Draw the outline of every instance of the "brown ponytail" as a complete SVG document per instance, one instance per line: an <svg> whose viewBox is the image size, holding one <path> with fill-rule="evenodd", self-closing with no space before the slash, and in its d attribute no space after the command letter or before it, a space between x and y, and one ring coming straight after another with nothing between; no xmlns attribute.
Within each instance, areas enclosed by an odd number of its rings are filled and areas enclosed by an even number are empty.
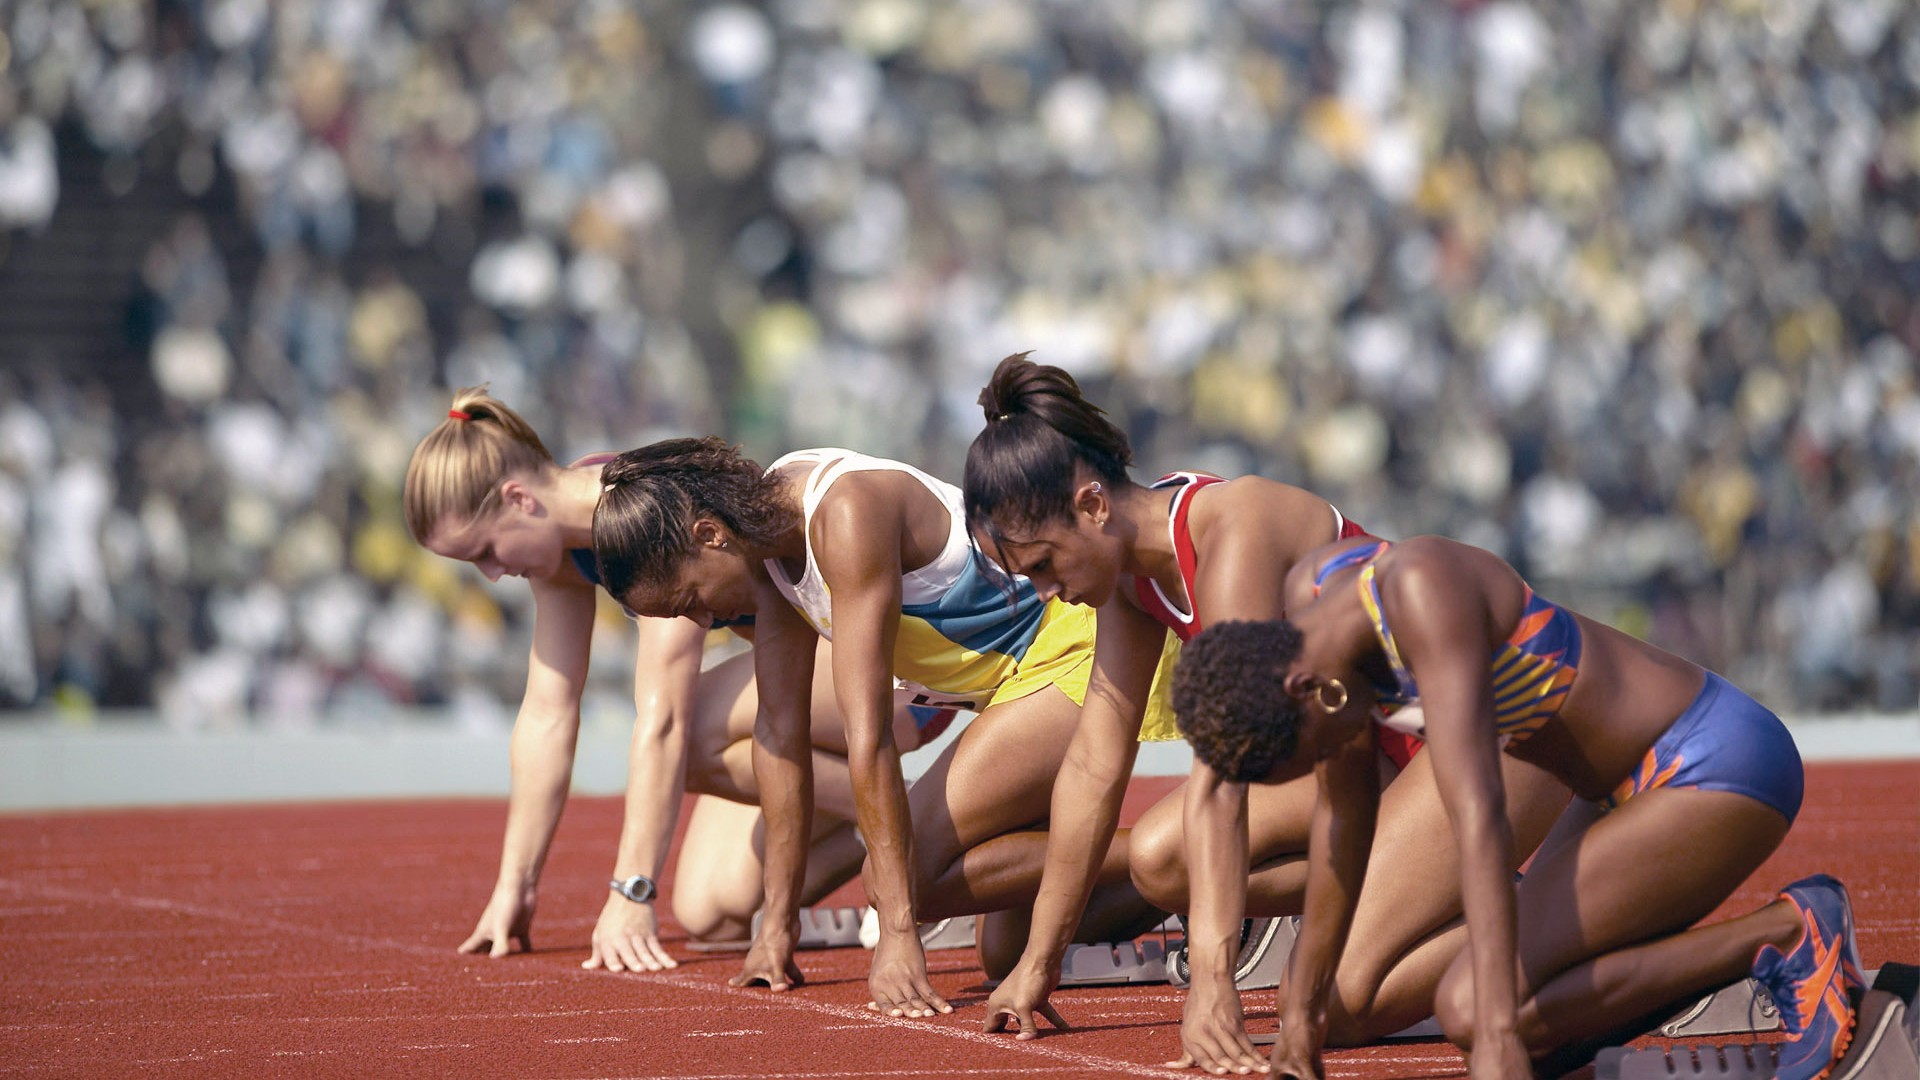
<svg viewBox="0 0 1920 1080"><path fill-rule="evenodd" d="M693 549L692 524L698 516L714 517L751 547L771 548L799 523L799 509L790 504L779 481L766 475L760 466L721 439L711 437L668 439L623 453L606 465L601 475L603 490L593 518L593 542L600 581L612 596L623 600L636 585L657 585L668 580Z"/></svg>
<svg viewBox="0 0 1920 1080"><path fill-rule="evenodd" d="M979 398L988 423L969 448L964 475L965 510L970 525L997 536L1002 526L1023 529L1070 516L1077 465L1083 464L1111 488L1125 484L1133 453L1126 436L1094 405L1086 400L1072 376L1058 367L1034 363L1023 352L1002 359Z"/></svg>
<svg viewBox="0 0 1920 1080"><path fill-rule="evenodd" d="M414 540L423 544L440 521L452 515L468 521L493 508L501 481L518 473L553 467L555 460L528 423L505 404L491 397L485 387L467 387L456 392L447 415L416 447L405 477L402 509Z"/></svg>

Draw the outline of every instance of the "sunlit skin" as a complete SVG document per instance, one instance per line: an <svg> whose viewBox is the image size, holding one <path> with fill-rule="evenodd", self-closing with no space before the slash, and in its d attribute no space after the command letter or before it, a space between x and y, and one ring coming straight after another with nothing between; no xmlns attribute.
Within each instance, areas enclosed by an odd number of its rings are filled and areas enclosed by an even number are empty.
<svg viewBox="0 0 1920 1080"><path fill-rule="evenodd" d="M1167 629L1137 601L1136 582L1151 581L1175 609L1196 615L1201 623L1282 617L1288 600L1287 574L1303 572L1307 555L1337 533L1333 508L1313 493L1253 476L1203 488L1190 503L1189 532L1196 550L1195 595L1188 597L1168 526L1173 490L1105 484L1083 468L1071 492L1071 516L1037 525L1001 521L975 531L978 544L1007 570L1027 574L1042 591L1097 607L1100 619L1094 678L1074 746L1087 775L1124 777L1138 733L1154 654ZM1377 769L1369 719L1372 698L1354 693L1341 715L1302 732L1301 758L1251 786L1227 783L1198 761L1188 782L1138 819L1128 838L1133 879L1151 902L1187 913L1193 985L1185 997L1181 1059L1167 1064L1215 1072L1265 1071L1269 1064L1248 1039L1232 973L1242 916L1296 914L1304 901L1305 860L1317 781L1308 778L1316 762L1348 751ZM1457 893L1442 883L1458 881L1428 762L1416 758L1383 799L1396 826L1380 838L1381 865L1401 867L1400 880L1363 908L1331 1011L1334 1038L1342 1045L1359 1045L1412 1024L1430 1014L1432 985L1459 938L1435 934L1459 913ZM1049 1017L1063 938L1088 867L1064 846L1047 850L1047 880L1022 962L989 1000L989 1031L1008 1018L1030 1037L1035 1013ZM1087 848L1116 823L1120 787L1105 789L1077 783L1055 808L1052 832ZM1512 813L1515 836L1530 851L1565 803L1566 789L1538 770L1522 777L1514 766ZM1385 974L1414 950L1426 965L1417 977L1386 984Z"/></svg>
<svg viewBox="0 0 1920 1080"><path fill-rule="evenodd" d="M1090 476L1081 478L1071 517L990 534L975 528L975 542L1009 573L1028 576L1041 596L1098 608L1110 602L1123 577L1148 577L1181 590L1176 557L1164 522L1173 494L1130 485L1115 494Z"/></svg>
<svg viewBox="0 0 1920 1080"><path fill-rule="evenodd" d="M710 517L701 517L693 524L691 546L686 556L665 583L637 585L621 601L638 615L667 618L686 618L703 627L757 613L763 590L772 586L761 562L764 558L789 558L784 553L754 553L735 539L725 525ZM787 547L799 547L802 535L796 528Z"/></svg>
<svg viewBox="0 0 1920 1080"><path fill-rule="evenodd" d="M463 951L506 956L515 943L528 950L541 864L566 798L595 610L595 587L581 576L568 551L589 548L603 465L591 464L513 474L500 482L488 508L472 518L443 517L430 531L423 545L440 556L471 563L490 581L516 576L529 581L535 601L534 644L512 746L514 780L499 883ZM698 940L742 939L760 902L761 868L751 840L758 813L740 814L731 807L759 802L746 754L757 698L750 656L733 657L703 674L700 669L707 615L700 625L676 619L640 619L635 670L636 722L630 757L627 808L612 876L661 875L684 790L698 793L687 832L703 842L684 847L671 900L681 925ZM863 853L848 823L854 811L846 773L844 732L828 691L812 735L823 827L810 850L805 895L810 903L856 873ZM677 966L660 938L654 907L610 894L595 925L587 968L650 972ZM912 718L901 709L893 724L904 747L918 745Z"/></svg>
<svg viewBox="0 0 1920 1080"><path fill-rule="evenodd" d="M1132 591L1132 580L1149 580L1191 612L1167 520L1174 493L1130 484L1106 484L1084 467L1077 473L1066 516L1037 523L992 522L990 530L976 526L976 543L1009 572L1027 575L1041 593L1094 607L1101 613L1093 685L1069 761L1084 762L1075 776L1125 776L1130 768L1154 663L1167 630L1141 608ZM1073 839L1048 846L1043 889L1035 907L1032 932L1020 963L989 1000L988 1031L1012 1022L1023 1039L1037 1036L1036 1013L1061 1024L1047 999L1058 979L1059 966L1092 866L1071 848L1099 848L1101 835L1111 835L1117 823L1118 798L1124 789L1100 790L1090 786L1081 789L1066 813L1057 794L1053 835ZM1324 523L1300 517L1305 528L1333 533L1333 512L1321 502ZM1239 482L1242 488L1257 488L1258 480Z"/></svg>
<svg viewBox="0 0 1920 1080"><path fill-rule="evenodd" d="M943 548L950 523L945 507L916 480L900 472L856 472L843 479L821 500L809 537L800 524L801 489L812 466L801 462L780 475L795 524L785 533L754 546L712 516L700 515L688 524L688 551L664 582L631 587L620 600L640 615L676 616L710 624L714 617L754 613L756 678L764 693L754 741L754 771L762 789L766 826L765 919L733 985L764 983L778 993L804 981L794 958L806 838L811 827L813 776L805 742L812 725L808 695L786 693L783 688L813 681L817 633L785 600L764 564L779 559L794 578L803 572L810 540L833 596L832 615L839 647L833 654L833 682L845 715L857 818L869 849L865 878L881 923L881 940L870 966L870 1008L896 1016L923 1017L951 1011L951 1006L931 989L915 918L911 821L896 746L885 723L893 711L892 650L898 623L901 573L930 563Z"/></svg>
<svg viewBox="0 0 1920 1080"><path fill-rule="evenodd" d="M1448 1036L1470 1051L1473 1076L1531 1076L1532 1060L1560 1046L1603 1035L1638 1016L1743 976L1759 944L1790 947L1801 930L1790 905L1776 902L1743 917L1690 930L1777 848L1788 822L1764 802L1731 792L1665 788L1640 793L1604 816L1595 809L1698 693L1704 674L1692 664L1577 614L1584 642L1578 677L1554 719L1502 755L1493 728L1487 659L1513 629L1525 600L1525 584L1496 556L1431 536L1403 542L1376 560L1376 583L1406 664L1421 688L1431 766L1460 848L1468 939L1440 980L1434 1005ZM1386 656L1356 588L1358 566L1337 572L1312 596L1311 569L1355 541L1318 551L1288 576L1302 648L1277 681L1300 710L1299 746L1275 777L1314 769L1331 828L1310 852L1307 914L1282 991L1281 1030L1270 1067L1278 1074L1320 1076L1319 1031L1333 966L1350 930L1368 863L1367 840L1379 795L1347 749L1366 729L1374 682L1387 678ZM1512 883L1513 836L1498 814L1505 757L1524 757L1567 782L1578 797L1542 845L1517 892ZM1321 701L1338 699L1335 683L1347 693L1346 706L1329 715Z"/></svg>
<svg viewBox="0 0 1920 1080"><path fill-rule="evenodd" d="M601 466L555 468L538 474L510 477L499 484L498 505L491 511L466 520L444 518L436 524L423 545L437 555L472 564L491 582L507 577L548 580L573 569L567 555L568 548L591 548L592 509L597 501Z"/></svg>
<svg viewBox="0 0 1920 1080"><path fill-rule="evenodd" d="M1059 686L1047 686L981 710L904 798L911 815L900 811L898 835L892 824L896 768L849 723L850 758L871 781L873 813L882 825L861 824L872 850L865 879L882 918L883 936L869 983L875 1007L894 1015L924 1016L948 1010L927 984L912 921L979 913L982 962L998 973L1011 964L998 947L1038 890L1054 787L1080 708ZM890 693L893 642L898 630L900 573L930 563L948 544L953 523L944 504L918 481L901 472L857 470L845 475L821 498L806 538L832 595L835 685L848 716ZM799 529L754 548L709 516L689 522L689 556L659 585L634 588L622 599L637 611L700 618L739 609L757 614L756 653L761 685L775 686L794 676L804 651L787 645L791 635L814 635L767 574L764 560L778 559L791 580L804 571L806 552ZM797 984L801 976L779 931L782 832L805 818L768 803L768 901L763 936L735 984L760 981L778 990ZM1097 897L1073 931L1087 941L1136 934L1143 916L1160 919L1129 884L1124 846L1114 843L1095 855L1110 896ZM804 772L779 751L790 725L806 723L782 696L770 693L756 740L755 768L771 767L761 787L770 792L801 784ZM885 869L894 858L911 862L912 916L898 918L907 882L890 880ZM781 478L796 511L811 465L803 462Z"/></svg>

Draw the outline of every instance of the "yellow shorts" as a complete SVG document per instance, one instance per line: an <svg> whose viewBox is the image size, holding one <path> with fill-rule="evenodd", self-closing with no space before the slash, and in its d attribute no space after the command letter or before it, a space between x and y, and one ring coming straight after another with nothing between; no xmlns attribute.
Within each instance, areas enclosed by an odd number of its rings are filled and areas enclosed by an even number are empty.
<svg viewBox="0 0 1920 1080"><path fill-rule="evenodd" d="M1084 705L1092 668L1097 617L1093 608L1053 600L1046 605L1039 630L1013 675L998 686L987 704L991 706L1025 697L1047 686L1057 686L1077 705ZM1171 702L1171 677L1180 650L1179 640L1168 631L1153 681L1139 736L1142 742L1179 740Z"/></svg>

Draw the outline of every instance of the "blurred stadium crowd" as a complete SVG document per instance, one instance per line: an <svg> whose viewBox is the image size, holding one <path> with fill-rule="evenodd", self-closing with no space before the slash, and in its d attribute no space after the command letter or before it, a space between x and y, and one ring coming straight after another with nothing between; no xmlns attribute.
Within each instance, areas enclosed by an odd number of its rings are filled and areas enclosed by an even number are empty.
<svg viewBox="0 0 1920 1080"><path fill-rule="evenodd" d="M170 166L124 182L177 187L182 202L110 314L126 324L125 387L0 368L0 702L154 705L181 726L355 722L397 702L452 703L476 723L504 718L524 672L526 595L416 551L398 517L398 488L413 442L443 414L450 387L483 381L524 410L562 457L678 433L721 431L761 455L826 443L906 458L953 478L980 417L972 397L999 356L1024 349L1076 372L1134 433L1141 467L1255 471L1309 485L1382 534L1448 533L1506 554L1545 592L1725 672L1780 709L1915 708L1920 675L1920 10L1901 0L1596 0L1580 4L1116 0L778 0L763 6L556 0L12 0L0 22L0 228L25 237L60 227L59 136L124 162L163 139ZM369 247L373 227L458 269L427 288ZM237 249L207 224L222 211L247 226ZM615 694L630 676L617 664L595 675Z"/></svg>

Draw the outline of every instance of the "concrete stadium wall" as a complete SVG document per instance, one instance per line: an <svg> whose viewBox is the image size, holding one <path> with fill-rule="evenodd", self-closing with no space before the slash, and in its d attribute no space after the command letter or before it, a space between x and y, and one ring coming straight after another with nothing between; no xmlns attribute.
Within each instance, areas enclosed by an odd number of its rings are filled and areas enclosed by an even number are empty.
<svg viewBox="0 0 1920 1080"><path fill-rule="evenodd" d="M423 710L398 714L385 723L350 729L291 731L263 728L214 733L176 732L147 714L109 715L84 725L30 712L0 719L0 810L17 811L119 806L446 796L504 797L508 790L508 731L463 729L446 714ZM1920 715L1851 715L1789 718L1788 724L1808 761L1920 756ZM623 723L590 717L581 725L573 787L581 794L610 794L624 790L628 730ZM1136 771L1141 775L1185 774L1192 758L1184 743L1144 744ZM958 725L939 740L903 759L909 778L919 776L958 733Z"/></svg>

